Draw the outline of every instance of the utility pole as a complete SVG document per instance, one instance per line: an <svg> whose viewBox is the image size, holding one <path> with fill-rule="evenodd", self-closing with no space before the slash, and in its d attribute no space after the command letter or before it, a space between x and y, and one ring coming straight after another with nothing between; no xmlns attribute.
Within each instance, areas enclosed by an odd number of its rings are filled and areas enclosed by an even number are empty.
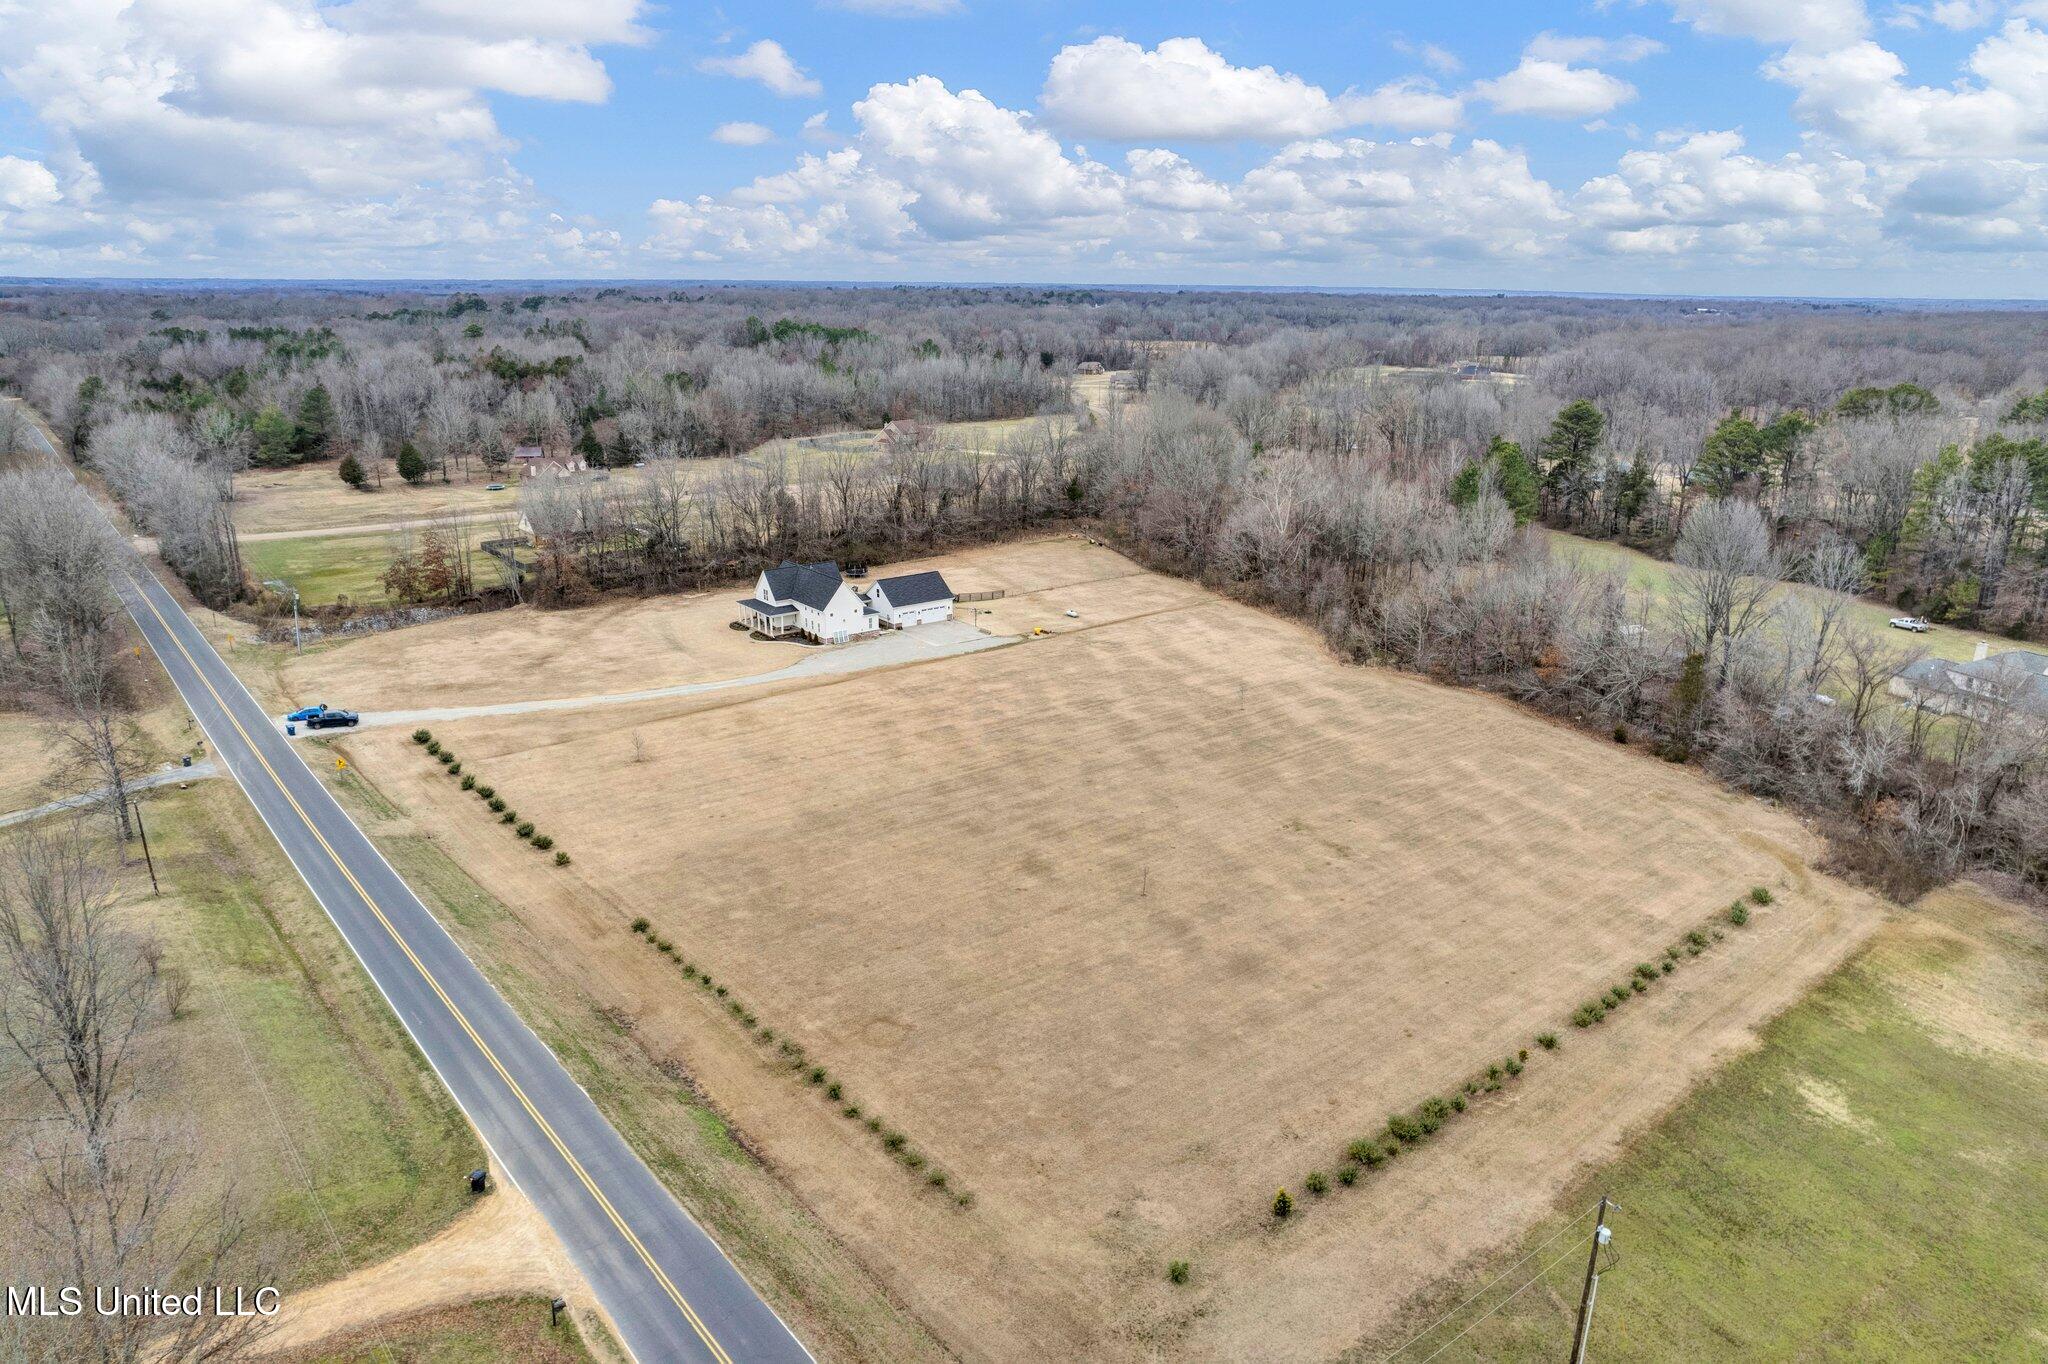
<svg viewBox="0 0 2048 1364"><path fill-rule="evenodd" d="M153 896L161 894L154 868L142 815L142 802L136 801L133 810L152 884Z"/></svg>
<svg viewBox="0 0 2048 1364"><path fill-rule="evenodd" d="M1600 1199L1574 1336L1571 1364L1584 1364L1599 1276L1599 1258L1601 1250L1611 1241L1611 1232L1606 1224L1606 1216L1612 1204L1604 1194Z"/></svg>

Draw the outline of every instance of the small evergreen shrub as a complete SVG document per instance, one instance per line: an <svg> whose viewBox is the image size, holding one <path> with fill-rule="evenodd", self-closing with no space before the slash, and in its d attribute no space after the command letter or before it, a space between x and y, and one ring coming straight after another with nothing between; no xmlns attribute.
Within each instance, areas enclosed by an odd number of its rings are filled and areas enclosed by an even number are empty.
<svg viewBox="0 0 2048 1364"><path fill-rule="evenodd" d="M841 1110L843 1116L849 1119L858 1119L861 1115L860 1105L854 1103L848 1103Z"/></svg>
<svg viewBox="0 0 2048 1364"><path fill-rule="evenodd" d="M1629 734L1627 728L1624 724L1616 724L1612 732L1614 743L1625 745L1629 742Z"/></svg>
<svg viewBox="0 0 2048 1364"><path fill-rule="evenodd" d="M487 799L488 808L494 812L503 812L506 807L506 802L503 798L494 796Z"/></svg>
<svg viewBox="0 0 2048 1364"><path fill-rule="evenodd" d="M512 810L506 810L500 816L501 823L508 824L513 824L518 818L517 812Z"/></svg>
<svg viewBox="0 0 2048 1364"><path fill-rule="evenodd" d="M1686 941L1688 945L1702 948L1707 945L1708 940L1706 934L1700 930L1696 929L1689 932L1686 936Z"/></svg>
<svg viewBox="0 0 2048 1364"><path fill-rule="evenodd" d="M1467 1097L1461 1093L1452 1097L1451 1106L1456 1113L1463 1113L1467 1108L1468 1104Z"/></svg>
<svg viewBox="0 0 2048 1364"><path fill-rule="evenodd" d="M1646 992L1647 988L1647 983L1643 980L1639 978L1631 981L1631 990L1635 993L1640 994Z"/></svg>
<svg viewBox="0 0 2048 1364"><path fill-rule="evenodd" d="M1646 980L1654 978L1657 973L1656 968L1650 963L1639 963L1634 969L1634 974L1639 978Z"/></svg>
<svg viewBox="0 0 2048 1364"><path fill-rule="evenodd" d="M1553 1050L1557 1048L1559 1039L1556 1033L1551 1031L1546 1031L1536 1035L1536 1040L1539 1046L1546 1050Z"/></svg>
<svg viewBox="0 0 2048 1364"><path fill-rule="evenodd" d="M810 1084L815 1085L824 1083L826 1076L825 1070L821 1067L813 1067L808 1073L807 1079Z"/></svg>
<svg viewBox="0 0 2048 1364"><path fill-rule="evenodd" d="M1313 1195L1321 1196L1327 1193L1329 1186L1327 1176L1320 1170L1310 1171L1305 1181L1306 1190Z"/></svg>
<svg viewBox="0 0 2048 1364"><path fill-rule="evenodd" d="M1287 1189L1283 1188L1277 1191L1272 1203L1272 1214L1277 1219L1285 1219L1290 1216L1293 1210L1293 1200Z"/></svg>
<svg viewBox="0 0 2048 1364"><path fill-rule="evenodd" d="M554 841L550 835L541 834L534 836L531 840L533 846L538 850L546 851L552 848Z"/></svg>
<svg viewBox="0 0 2048 1364"><path fill-rule="evenodd" d="M1189 1262L1185 1260L1172 1260L1168 1266L1167 1277L1172 1284L1179 1285L1184 1285L1189 1282L1191 1275L1191 1267Z"/></svg>
<svg viewBox="0 0 2048 1364"><path fill-rule="evenodd" d="M1665 975L1672 974L1676 968L1676 964L1675 960L1667 958L1660 963L1660 970Z"/></svg>
<svg viewBox="0 0 2048 1364"><path fill-rule="evenodd" d="M1739 927L1746 925L1749 918L1749 908L1738 900L1730 908L1727 916L1730 924Z"/></svg>
<svg viewBox="0 0 2048 1364"><path fill-rule="evenodd" d="M521 838L530 838L535 831L536 825L529 820L518 824L515 831Z"/></svg>
<svg viewBox="0 0 2048 1364"><path fill-rule="evenodd" d="M1601 1021L1605 1016L1606 1010L1603 1004L1597 1001L1590 1001L1578 1007L1571 1016L1571 1021L1575 1027L1585 1028Z"/></svg>
<svg viewBox="0 0 2048 1364"><path fill-rule="evenodd" d="M475 777L472 775L467 775L462 778L461 789L466 790L473 790L475 786Z"/></svg>
<svg viewBox="0 0 2048 1364"><path fill-rule="evenodd" d="M431 755L438 755L441 751L441 745L436 741L429 740L426 744L426 750Z"/></svg>
<svg viewBox="0 0 2048 1364"><path fill-rule="evenodd" d="M413 731L412 738L414 742L423 745L429 743L432 737L430 731L424 728L420 728Z"/></svg>
<svg viewBox="0 0 2048 1364"><path fill-rule="evenodd" d="M1351 1142L1346 1150L1347 1159L1362 1164L1373 1164L1377 1155L1377 1144L1367 1139L1358 1139Z"/></svg>
<svg viewBox="0 0 2048 1364"><path fill-rule="evenodd" d="M1509 1058L1504 1063L1504 1068L1509 1076L1521 1075L1525 1067L1523 1062L1516 1058Z"/></svg>
<svg viewBox="0 0 2048 1364"><path fill-rule="evenodd" d="M1338 1175L1339 1182L1347 1187L1354 1185L1358 1177L1359 1170L1357 1165L1346 1165L1340 1168Z"/></svg>
<svg viewBox="0 0 2048 1364"><path fill-rule="evenodd" d="M564 867L570 865L572 861L571 855L565 851L556 851L554 858L554 864L558 867Z"/></svg>
<svg viewBox="0 0 2048 1364"><path fill-rule="evenodd" d="M838 1082L834 1081L827 1086L825 1091L829 1099L836 1101L842 1097L842 1085Z"/></svg>
<svg viewBox="0 0 2048 1364"><path fill-rule="evenodd" d="M1389 1116L1387 1129L1397 1141L1413 1143L1421 1140L1426 1134L1420 1122L1412 1115L1395 1113Z"/></svg>
<svg viewBox="0 0 2048 1364"><path fill-rule="evenodd" d="M1773 902L1772 892L1766 887L1760 885L1751 888L1749 892L1749 898L1756 906L1767 906Z"/></svg>
<svg viewBox="0 0 2048 1364"><path fill-rule="evenodd" d="M445 766L452 764L456 761L455 756L450 750L443 749L437 756L437 760Z"/></svg>
<svg viewBox="0 0 2048 1364"><path fill-rule="evenodd" d="M650 926L650 922L646 917L642 916L634 919L631 924L631 931L642 934L646 933Z"/></svg>
<svg viewBox="0 0 2048 1364"><path fill-rule="evenodd" d="M458 776L462 774L462 764L458 761L451 761L447 768L448 774L452 776Z"/></svg>
<svg viewBox="0 0 2048 1364"><path fill-rule="evenodd" d="M932 1187L943 1190L948 1186L948 1177L944 1171L934 1170L927 1175L927 1184Z"/></svg>

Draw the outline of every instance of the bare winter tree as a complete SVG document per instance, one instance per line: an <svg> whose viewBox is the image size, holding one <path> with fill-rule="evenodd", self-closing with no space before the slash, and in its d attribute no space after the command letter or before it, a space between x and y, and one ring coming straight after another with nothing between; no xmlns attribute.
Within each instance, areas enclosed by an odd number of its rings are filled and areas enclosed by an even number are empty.
<svg viewBox="0 0 2048 1364"><path fill-rule="evenodd" d="M1779 583L1780 565L1763 521L1754 504L1736 499L1720 499L1695 508L1685 521L1674 557L1677 567L1674 598L1680 625L1691 647L1713 663L1716 690L1726 685L1738 647L1767 622Z"/></svg>
<svg viewBox="0 0 2048 1364"><path fill-rule="evenodd" d="M13 839L0 860L0 1032L66 1120L91 1144L103 1141L127 1096L122 1076L138 1039L157 1011L160 980L141 944L114 921L114 893L94 842L79 823L67 821L31 827Z"/></svg>
<svg viewBox="0 0 2048 1364"><path fill-rule="evenodd" d="M1812 590L1807 595L1807 655L1803 674L1808 694L1816 693L1834 670L1842 651L1842 630L1846 615L1865 583L1864 558L1849 541L1830 534L1807 555L1800 576Z"/></svg>
<svg viewBox="0 0 2048 1364"><path fill-rule="evenodd" d="M216 1286L253 1290L276 1283L276 1264L252 1242L231 1190L206 1199L193 1188L199 1150L189 1131L126 1117L115 1132L92 1139L70 1125L43 1126L15 1148L11 1183L21 1189L19 1216L8 1219L14 1244L7 1246L11 1281L80 1285L89 1296L97 1289L157 1289L167 1293L201 1292L210 1298ZM270 1317L212 1313L174 1317L119 1310L103 1314L90 1299L78 1317L48 1319L14 1318L31 1326L4 1340L6 1357L36 1364L193 1364L249 1358L273 1328Z"/></svg>

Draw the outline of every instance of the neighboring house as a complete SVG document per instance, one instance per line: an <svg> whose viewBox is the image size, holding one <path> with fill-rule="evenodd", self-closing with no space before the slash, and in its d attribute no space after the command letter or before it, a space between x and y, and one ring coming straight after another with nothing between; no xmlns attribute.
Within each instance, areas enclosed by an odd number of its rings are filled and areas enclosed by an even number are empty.
<svg viewBox="0 0 2048 1364"><path fill-rule="evenodd" d="M878 579L870 589L865 600L884 625L893 628L904 628L949 619L953 615L954 593L940 573L932 570L918 573Z"/></svg>
<svg viewBox="0 0 2048 1364"><path fill-rule="evenodd" d="M1081 361L1076 367L1076 373L1082 375L1094 375L1106 373L1105 365L1100 360L1090 359Z"/></svg>
<svg viewBox="0 0 2048 1364"><path fill-rule="evenodd" d="M800 635L821 643L841 643L876 632L885 626L903 628L951 618L955 597L939 573L925 572L878 580L865 596L843 577L836 562L803 564L787 561L759 575L754 595L739 602L741 623L769 637Z"/></svg>
<svg viewBox="0 0 2048 1364"><path fill-rule="evenodd" d="M1925 658L1910 665L1889 683L1889 692L1920 707L1943 713L1980 713L1993 708L2014 708L2048 719L2048 654L2032 650L2013 650L1990 656L1988 644L1978 643L1973 660L1964 662Z"/></svg>
<svg viewBox="0 0 2048 1364"><path fill-rule="evenodd" d="M878 447L884 451L928 449L935 443L935 431L929 424L911 420L896 420L885 424L878 438Z"/></svg>
<svg viewBox="0 0 2048 1364"><path fill-rule="evenodd" d="M1495 372L1494 366L1480 362L1465 362L1455 366L1452 372L1456 378L1463 380L1479 380L1492 378Z"/></svg>
<svg viewBox="0 0 2048 1364"><path fill-rule="evenodd" d="M514 447L509 460L521 477L530 478L543 471L561 475L582 470L585 462L575 456L550 454L538 445L525 444Z"/></svg>

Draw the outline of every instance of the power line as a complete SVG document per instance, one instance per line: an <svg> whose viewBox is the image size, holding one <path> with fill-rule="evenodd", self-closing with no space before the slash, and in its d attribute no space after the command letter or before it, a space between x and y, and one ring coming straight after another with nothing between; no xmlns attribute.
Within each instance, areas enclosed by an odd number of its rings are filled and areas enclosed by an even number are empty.
<svg viewBox="0 0 2048 1364"><path fill-rule="evenodd" d="M1570 1246L1534 1275L1513 1293L1476 1318L1457 1334L1424 1359L1420 1364L1428 1364L1482 1322L1512 1302L1555 1268L1577 1252L1578 1246Z"/></svg>
<svg viewBox="0 0 2048 1364"><path fill-rule="evenodd" d="M1397 1348L1382 1357L1383 1361L1390 1361L1416 1344L1455 1315L1489 1292L1517 1268L1570 1232L1575 1219L1595 1205L1590 1203L1578 1214L1574 1214L1551 1236L1528 1251L1504 1269L1486 1284L1456 1304Z"/></svg>

